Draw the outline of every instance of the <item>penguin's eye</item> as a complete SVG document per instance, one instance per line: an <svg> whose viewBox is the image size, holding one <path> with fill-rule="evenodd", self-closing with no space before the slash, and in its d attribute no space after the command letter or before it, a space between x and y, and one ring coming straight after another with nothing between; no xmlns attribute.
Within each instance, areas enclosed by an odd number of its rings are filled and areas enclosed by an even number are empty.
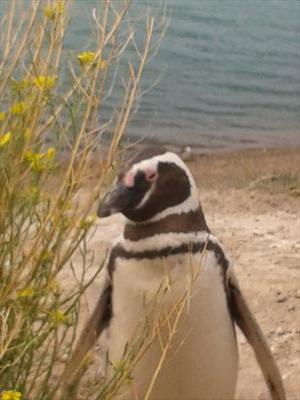
<svg viewBox="0 0 300 400"><path fill-rule="evenodd" d="M151 182L153 182L157 179L158 175L158 172L155 170L146 170L145 172L144 170L146 181L153 183Z"/></svg>

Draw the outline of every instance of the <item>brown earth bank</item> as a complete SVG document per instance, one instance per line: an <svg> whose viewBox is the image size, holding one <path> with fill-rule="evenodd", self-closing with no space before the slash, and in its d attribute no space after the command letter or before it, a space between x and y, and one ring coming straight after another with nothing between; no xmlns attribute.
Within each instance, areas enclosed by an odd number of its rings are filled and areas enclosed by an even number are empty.
<svg viewBox="0 0 300 400"><path fill-rule="evenodd" d="M234 153L200 154L193 156L187 163L194 175L199 189L201 202L210 228L222 242L234 264L241 287L268 340L281 371L289 400L300 399L300 173L300 149L277 149L275 150L242 150ZM240 353L240 371L236 399L241 400L269 399L264 382L251 350L243 336L238 334ZM120 232L124 221L119 215L98 221L96 230L89 243L90 248L96 252L96 260L103 256L103 251ZM81 318L85 320L100 291L100 282L94 282L87 295L89 306ZM82 191L80 198L84 199L87 188ZM91 180L91 185L96 185L96 178ZM92 168L97 171L97 160Z"/></svg>

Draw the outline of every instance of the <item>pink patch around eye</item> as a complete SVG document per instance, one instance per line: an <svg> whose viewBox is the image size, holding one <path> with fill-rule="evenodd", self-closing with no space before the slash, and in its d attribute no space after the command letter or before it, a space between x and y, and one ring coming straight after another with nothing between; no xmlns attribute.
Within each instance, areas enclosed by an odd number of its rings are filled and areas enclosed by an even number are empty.
<svg viewBox="0 0 300 400"><path fill-rule="evenodd" d="M147 181L149 182L153 182L157 179L158 173L156 170L152 169L146 169L145 171L144 169L145 176Z"/></svg>
<svg viewBox="0 0 300 400"><path fill-rule="evenodd" d="M127 187L132 188L130 187L134 187L135 179L135 173L133 172L129 172L124 176L123 180L123 184Z"/></svg>

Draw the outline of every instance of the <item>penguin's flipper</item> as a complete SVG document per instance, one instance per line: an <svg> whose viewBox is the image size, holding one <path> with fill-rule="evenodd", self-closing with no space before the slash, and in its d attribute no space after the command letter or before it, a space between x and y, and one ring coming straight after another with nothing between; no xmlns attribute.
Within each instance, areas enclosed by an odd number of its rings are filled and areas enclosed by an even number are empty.
<svg viewBox="0 0 300 400"><path fill-rule="evenodd" d="M67 394L76 379L77 375L83 367L84 361L87 354L96 343L97 339L109 324L112 314L112 283L108 273L107 273L112 261L111 251L104 262L104 271L107 275L105 281L104 287L95 306L93 311L88 320L85 324L82 330L79 338L69 360L68 360L64 370L62 378L64 395L62 396L66 400L70 398ZM76 396L71 397L72 399Z"/></svg>
<svg viewBox="0 0 300 400"><path fill-rule="evenodd" d="M262 371L271 396L272 400L286 400L285 392L280 372L263 333L249 307L244 297L239 288L238 283L234 275L231 275L228 280L228 291L231 313L234 320L243 333L253 349L258 363Z"/></svg>

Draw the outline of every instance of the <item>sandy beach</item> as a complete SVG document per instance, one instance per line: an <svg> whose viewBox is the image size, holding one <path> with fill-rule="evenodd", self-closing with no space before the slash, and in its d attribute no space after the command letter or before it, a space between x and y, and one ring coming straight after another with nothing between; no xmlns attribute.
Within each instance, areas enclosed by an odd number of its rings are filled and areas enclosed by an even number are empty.
<svg viewBox="0 0 300 400"><path fill-rule="evenodd" d="M261 150L241 150L233 153L201 154L196 155L187 163L192 170L199 188L200 198L210 228L222 242L234 264L240 285L270 344L281 371L289 400L300 399L300 209L300 149ZM239 334L240 362L240 370L237 396L238 400L269 399L264 382L251 350L243 336ZM124 219L119 215L97 221L96 230L89 243L89 248L95 251L95 264L103 257L103 251L120 232ZM86 295L88 305L82 315L82 321L86 319L98 295L101 285L101 277L91 287ZM95 175L90 184L94 186L97 182L97 160L93 168ZM80 195L83 200L88 186Z"/></svg>

